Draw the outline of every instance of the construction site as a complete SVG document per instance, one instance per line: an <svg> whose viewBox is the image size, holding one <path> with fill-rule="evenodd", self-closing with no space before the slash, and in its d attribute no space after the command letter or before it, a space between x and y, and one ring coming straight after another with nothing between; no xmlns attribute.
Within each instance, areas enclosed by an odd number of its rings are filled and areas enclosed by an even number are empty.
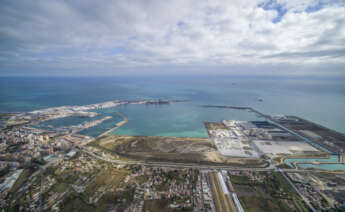
<svg viewBox="0 0 345 212"><path fill-rule="evenodd" d="M271 158L279 156L298 155L313 154L313 155L321 153L320 150L290 133L271 123L266 121L249 121L224 120L220 123L205 123L206 128L211 139L214 143L220 153L225 156L238 157L249 157L258 158L264 155Z"/></svg>
<svg viewBox="0 0 345 212"><path fill-rule="evenodd" d="M273 117L273 120L283 126L295 132L300 134L309 139L320 146L329 150L333 153L338 154L343 154L345 151L345 135L320 125L304 119L294 116L282 116L280 117Z"/></svg>
<svg viewBox="0 0 345 212"><path fill-rule="evenodd" d="M228 165L244 167L267 167L267 162L261 158L252 158L228 157L220 153L210 139L206 138L167 137L159 136L132 136L108 135L99 138L89 144L87 148L94 148L107 154L111 154L115 159L130 160L130 161L135 160L157 162L172 162L189 164L192 163L196 163L206 165Z"/></svg>

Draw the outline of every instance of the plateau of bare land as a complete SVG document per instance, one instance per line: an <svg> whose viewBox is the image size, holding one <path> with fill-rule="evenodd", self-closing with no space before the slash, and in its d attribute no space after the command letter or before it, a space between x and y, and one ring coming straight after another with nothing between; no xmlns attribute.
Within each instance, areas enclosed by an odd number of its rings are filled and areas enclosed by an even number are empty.
<svg viewBox="0 0 345 212"><path fill-rule="evenodd" d="M214 145L209 139L197 138L172 137L150 136L131 136L109 135L100 138L89 144L89 145L100 149L108 153L113 153L114 155L133 160L156 161L184 163L214 164L250 167L262 167L266 166L265 160L258 158L234 158L221 155Z"/></svg>

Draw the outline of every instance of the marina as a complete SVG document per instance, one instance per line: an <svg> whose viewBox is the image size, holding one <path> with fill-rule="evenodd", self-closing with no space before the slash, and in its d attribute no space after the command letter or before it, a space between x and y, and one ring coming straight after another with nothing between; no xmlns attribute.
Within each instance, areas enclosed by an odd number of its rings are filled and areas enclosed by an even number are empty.
<svg viewBox="0 0 345 212"><path fill-rule="evenodd" d="M204 1L189 0L185 1L134 0L128 1L18 1L4 0L0 6L0 212L75 212L293 212L345 212L345 20L345 0L312 0L290 1L286 0Z"/></svg>
<svg viewBox="0 0 345 212"><path fill-rule="evenodd" d="M247 139L238 137L241 130L229 131L225 131L223 137L216 138L217 146L224 146L218 150L223 154L232 156L249 157L258 157L264 154L283 154L287 155L292 154L297 151L307 151L311 152L318 148L323 152L330 153L330 151L302 135L285 127L278 123L280 118L272 117L250 107L227 106L217 105L196 105L190 102L184 101L173 101L171 102L159 100L157 102L151 100L141 101L114 101L86 106L67 107L68 112L71 108L75 111L80 111L86 114L90 113L89 117L85 121L78 125L66 126L55 120L72 119L74 124L84 120L86 118L68 117L64 117L67 115L59 115L59 111L63 114L71 114L70 112L66 113L66 107L60 107L59 109L45 109L38 113L49 114L54 110L54 118L48 118L47 122L51 128L59 126L71 133L78 133L88 136L100 137L108 134L121 135L147 135L208 138L210 132L207 132L202 124L205 120L218 122L224 120L228 117L233 118L244 124L249 121L261 128L267 128L271 136L289 136L285 132L289 133L306 142L298 142L286 141L270 143L265 141L260 141L260 136L250 145L243 143L241 148L239 145L241 138L245 143ZM340 162L337 155L330 154L330 158L286 158L284 161L288 166L298 168L319 168L325 170L344 170L344 167ZM202 116L193 116L193 109L198 108L203 111ZM227 150L224 145L229 145L234 147ZM187 109L185 114L181 112L180 108ZM307 147L307 143L311 144L315 148ZM233 125L224 121L228 126ZM234 140L234 144L227 143ZM39 112L33 112L30 114L36 114ZM117 125L112 124L116 120ZM272 128L275 124L278 128ZM151 117L149 121L146 117ZM272 148L277 152L272 152ZM285 144L286 148L282 149ZM54 126L54 123L59 124Z"/></svg>

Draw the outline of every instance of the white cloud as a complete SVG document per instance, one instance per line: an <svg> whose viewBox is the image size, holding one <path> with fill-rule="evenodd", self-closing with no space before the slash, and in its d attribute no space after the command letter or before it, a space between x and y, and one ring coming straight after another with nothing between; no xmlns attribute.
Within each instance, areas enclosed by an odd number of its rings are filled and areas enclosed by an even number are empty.
<svg viewBox="0 0 345 212"><path fill-rule="evenodd" d="M134 0L126 1L31 1L17 2L8 0L3 2L0 11L0 72L5 69L14 69L25 66L32 67L60 68L93 69L113 69L119 67L134 67L168 65L187 65L192 66L209 65L214 66L221 65L248 64L252 65L261 64L345 64L345 5L340 1L294 0L259 1L250 0L216 1L199 0L187 1L182 0L170 1L151 0L147 1Z"/></svg>

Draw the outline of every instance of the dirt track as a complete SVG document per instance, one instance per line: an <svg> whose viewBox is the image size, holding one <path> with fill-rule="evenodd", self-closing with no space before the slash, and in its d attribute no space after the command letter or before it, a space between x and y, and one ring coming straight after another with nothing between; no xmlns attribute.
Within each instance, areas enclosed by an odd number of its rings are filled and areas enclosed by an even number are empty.
<svg viewBox="0 0 345 212"><path fill-rule="evenodd" d="M263 166L263 159L241 158L234 158L222 156L209 139L197 138L164 137L156 136L125 136L113 135L111 136L106 136L97 140L94 144L94 146L99 146L108 151L124 157L137 160L160 161L187 162L188 163L221 164L258 167Z"/></svg>

